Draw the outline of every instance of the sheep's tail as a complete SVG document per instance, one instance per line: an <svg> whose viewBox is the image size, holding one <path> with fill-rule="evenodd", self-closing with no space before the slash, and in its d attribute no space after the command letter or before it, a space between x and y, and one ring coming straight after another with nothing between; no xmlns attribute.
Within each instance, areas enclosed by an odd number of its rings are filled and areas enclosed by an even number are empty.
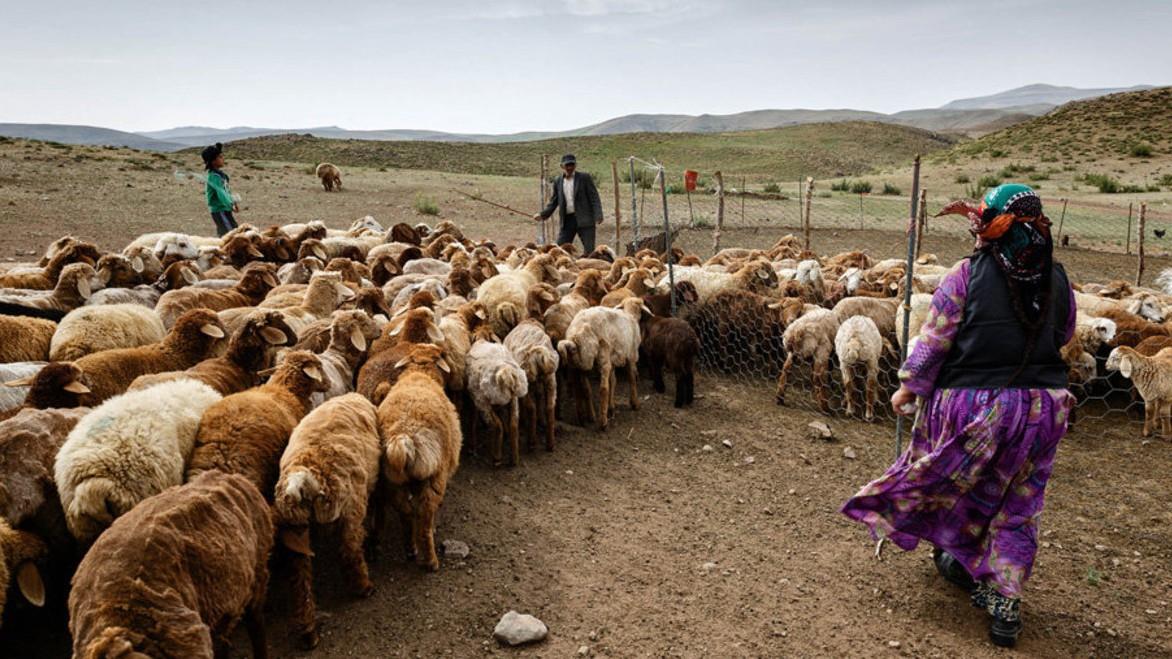
<svg viewBox="0 0 1172 659"><path fill-rule="evenodd" d="M124 485L107 478L98 477L84 480L75 487L67 512L67 523L75 537L84 540L94 538L119 516L129 510L136 503L127 497Z"/></svg>
<svg viewBox="0 0 1172 659"><path fill-rule="evenodd" d="M422 429L412 435L400 433L387 440L384 451L386 476L395 484L402 484L412 480L424 480L438 473L441 467L442 451L440 439L437 433L430 429Z"/></svg>
<svg viewBox="0 0 1172 659"><path fill-rule="evenodd" d="M501 325L511 330L524 318L521 310L514 302L501 302L497 307L497 316Z"/></svg>
<svg viewBox="0 0 1172 659"><path fill-rule="evenodd" d="M494 380L499 391L506 392L510 392L517 398L524 397L527 393L527 379L522 371L507 365L501 364L497 369L494 375Z"/></svg>
<svg viewBox="0 0 1172 659"><path fill-rule="evenodd" d="M846 344L840 355L840 361L849 364L853 364L860 361L860 347L856 342L852 341Z"/></svg>
<svg viewBox="0 0 1172 659"><path fill-rule="evenodd" d="M82 656L91 657L103 657L142 656L136 650L135 640L141 640L143 635L121 626L111 626L103 629L85 647Z"/></svg>
<svg viewBox="0 0 1172 659"><path fill-rule="evenodd" d="M1163 293L1172 295L1172 268L1165 268L1155 279L1155 283L1163 292Z"/></svg>
<svg viewBox="0 0 1172 659"><path fill-rule="evenodd" d="M557 350L559 354L561 363L568 367L575 365L574 357L576 349L575 343L567 339L563 339L557 343Z"/></svg>

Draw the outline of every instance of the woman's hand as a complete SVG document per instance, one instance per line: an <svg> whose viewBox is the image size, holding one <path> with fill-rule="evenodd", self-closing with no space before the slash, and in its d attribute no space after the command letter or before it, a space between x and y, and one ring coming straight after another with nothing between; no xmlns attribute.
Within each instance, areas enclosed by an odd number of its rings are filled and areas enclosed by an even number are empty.
<svg viewBox="0 0 1172 659"><path fill-rule="evenodd" d="M915 413L916 394L904 386L901 386L899 390L892 396L891 401L892 408L895 414L901 416L909 416Z"/></svg>

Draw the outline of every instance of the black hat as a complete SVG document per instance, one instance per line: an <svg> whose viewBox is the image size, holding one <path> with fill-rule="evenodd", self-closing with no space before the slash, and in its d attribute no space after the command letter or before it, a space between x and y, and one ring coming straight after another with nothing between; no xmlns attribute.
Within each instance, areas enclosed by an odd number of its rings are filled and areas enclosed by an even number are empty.
<svg viewBox="0 0 1172 659"><path fill-rule="evenodd" d="M223 152L223 144L218 142L211 146L206 147L201 151L201 155L206 167L210 167L213 160Z"/></svg>
<svg viewBox="0 0 1172 659"><path fill-rule="evenodd" d="M576 164L576 160L574 154L564 154L561 159L561 165Z"/></svg>

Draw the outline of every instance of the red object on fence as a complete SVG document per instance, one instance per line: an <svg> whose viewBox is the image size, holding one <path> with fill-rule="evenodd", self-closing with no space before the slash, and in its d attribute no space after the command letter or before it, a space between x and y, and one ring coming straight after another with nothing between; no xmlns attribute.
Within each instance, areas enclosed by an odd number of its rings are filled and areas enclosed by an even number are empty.
<svg viewBox="0 0 1172 659"><path fill-rule="evenodd" d="M698 172L691 170L685 170L684 175L685 187L687 191L695 191L697 188Z"/></svg>

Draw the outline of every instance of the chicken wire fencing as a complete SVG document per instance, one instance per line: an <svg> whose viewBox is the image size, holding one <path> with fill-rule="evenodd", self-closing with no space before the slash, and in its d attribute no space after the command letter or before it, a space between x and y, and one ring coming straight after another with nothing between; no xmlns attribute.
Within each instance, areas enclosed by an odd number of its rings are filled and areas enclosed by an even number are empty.
<svg viewBox="0 0 1172 659"><path fill-rule="evenodd" d="M762 278L746 290L729 291L678 304L676 314L690 323L703 344L699 367L707 373L770 388L779 404L841 417L892 421L889 399L897 388L901 353L902 300L907 286L909 227L914 234L912 304L926 305L935 284L955 261L972 251L967 220L931 216L952 199L923 189L914 195L912 189L861 190L841 181L806 179L780 184L724 172L691 172L650 159L634 157L617 165L619 193L614 200L622 215L615 227L619 254L650 248L662 252L675 247L704 259L724 249L731 276L753 249L765 251L773 265L775 281ZM1058 259L1064 263L1072 282L1145 321L1147 325L1082 320L1075 340L1063 350L1078 403L1076 418L1144 419L1144 401L1108 358L1116 346L1133 346L1146 355L1172 344L1163 309L1172 318L1172 298L1153 297L1143 307L1143 285L1154 286L1158 274L1172 263L1162 241L1172 214L1133 202L1129 216L1127 205L1099 205L1056 198L1043 199L1052 221ZM672 280L687 281L691 267L672 268Z"/></svg>

